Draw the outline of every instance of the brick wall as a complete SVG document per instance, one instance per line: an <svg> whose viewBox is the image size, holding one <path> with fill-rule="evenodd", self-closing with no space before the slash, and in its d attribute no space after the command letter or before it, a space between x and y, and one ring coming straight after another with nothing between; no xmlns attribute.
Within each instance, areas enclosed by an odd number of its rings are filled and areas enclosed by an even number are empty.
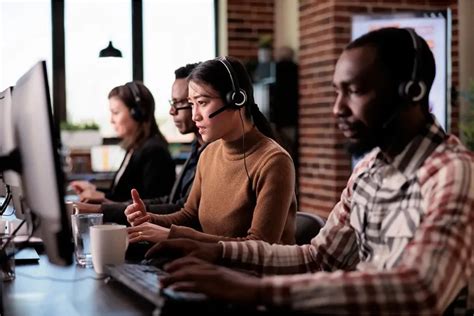
<svg viewBox="0 0 474 316"><path fill-rule="evenodd" d="M256 59L257 55L259 39L262 35L273 35L274 27L274 5L273 0L228 0L228 54L238 58L245 62Z"/></svg>
<svg viewBox="0 0 474 316"><path fill-rule="evenodd" d="M300 75L300 100L299 119L300 163L298 184L299 188L299 210L316 213L326 216L338 200L350 173L351 167L350 157L343 150L344 138L338 130L332 115L332 107L334 100L334 94L331 83L335 63L344 46L350 41L352 14L375 13L394 13L417 10L439 10L451 7L453 20L452 31L452 86L458 87L459 70L457 4L457 0L382 0L365 1L345 0L300 0L300 27L299 31L300 41L299 57ZM273 2L268 0L228 0L229 54L245 60L256 58L259 35L273 33ZM459 107L453 103L451 117L451 131L457 134L459 121Z"/></svg>

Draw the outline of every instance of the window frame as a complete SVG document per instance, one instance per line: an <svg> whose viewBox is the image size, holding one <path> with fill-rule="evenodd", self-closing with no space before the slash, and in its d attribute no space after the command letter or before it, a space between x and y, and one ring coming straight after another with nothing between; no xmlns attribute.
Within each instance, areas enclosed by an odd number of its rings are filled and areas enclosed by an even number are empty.
<svg viewBox="0 0 474 316"><path fill-rule="evenodd" d="M67 115L66 84L67 80L65 70L65 20L64 1L51 0L52 32L52 75L53 87L52 92L54 119L56 126L60 126L60 122L67 120ZM132 66L133 80L138 80L143 81L143 11L142 0L130 0L132 19ZM219 28L219 0L214 0L215 51L217 57L219 44L218 40Z"/></svg>

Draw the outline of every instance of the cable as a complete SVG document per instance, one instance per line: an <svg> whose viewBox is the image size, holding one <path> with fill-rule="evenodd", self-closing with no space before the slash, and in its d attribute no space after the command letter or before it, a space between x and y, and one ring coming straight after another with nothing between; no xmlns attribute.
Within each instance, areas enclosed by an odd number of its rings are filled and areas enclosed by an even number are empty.
<svg viewBox="0 0 474 316"><path fill-rule="evenodd" d="M7 260L14 256L24 248L28 246L29 241L39 226L39 223L40 219L35 220L33 213L31 213L32 219L31 217L32 227L33 225L32 230L27 239L24 241L16 243L15 247L15 251L13 253L6 255L5 250L9 243L12 242L17 233L20 229L26 222L26 220L22 220L21 222L16 228L9 236L8 240L2 246L0 250L0 263L2 263ZM23 206L23 199L21 202Z"/></svg>
<svg viewBox="0 0 474 316"><path fill-rule="evenodd" d="M74 279L65 279L53 277L45 276L35 276L24 273L18 272L15 274L32 279L39 280L48 280L57 282L61 282L72 283L89 279L100 281L109 278L107 275L99 277L88 276Z"/></svg>
<svg viewBox="0 0 474 316"><path fill-rule="evenodd" d="M16 228L8 237L7 241L4 243L0 249L0 258L6 257L7 259L14 255L16 252L7 256L8 255L4 255L5 250L9 243L12 241L16 234L26 221L24 220L21 221L21 222ZM29 236L28 239L29 241L29 238L32 236ZM0 260L0 262L4 262L2 261Z"/></svg>
<svg viewBox="0 0 474 316"><path fill-rule="evenodd" d="M239 109L239 116L241 121L242 131L242 136L243 152L243 156L244 166L247 176L249 180L249 184L252 186L251 178L250 177L247 166L246 162L246 158L245 141L245 133L244 124L241 111Z"/></svg>
<svg viewBox="0 0 474 316"><path fill-rule="evenodd" d="M9 185L5 185L6 191L6 196L4 201L0 209L0 216L4 214L9 205L12 198L12 195L11 190ZM12 212L11 214L7 214L6 216L9 216L13 214Z"/></svg>

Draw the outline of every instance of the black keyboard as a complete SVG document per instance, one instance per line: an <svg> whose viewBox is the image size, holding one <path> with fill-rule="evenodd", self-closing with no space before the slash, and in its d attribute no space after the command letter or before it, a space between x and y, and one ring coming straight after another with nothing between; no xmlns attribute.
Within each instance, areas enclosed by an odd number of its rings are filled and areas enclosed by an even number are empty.
<svg viewBox="0 0 474 316"><path fill-rule="evenodd" d="M160 287L159 280L160 276L166 275L166 272L154 266L139 264L129 264L116 265L106 265L106 272L114 279L133 290L138 294L157 306L162 306L164 302L164 298L175 300L196 301L202 301L207 299L205 295L196 293L184 292L180 292L167 288L162 290Z"/></svg>

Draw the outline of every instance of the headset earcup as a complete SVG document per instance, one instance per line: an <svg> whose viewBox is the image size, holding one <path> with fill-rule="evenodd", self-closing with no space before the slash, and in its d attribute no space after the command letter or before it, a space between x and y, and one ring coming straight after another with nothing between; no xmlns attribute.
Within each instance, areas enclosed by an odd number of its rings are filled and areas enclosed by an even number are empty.
<svg viewBox="0 0 474 316"><path fill-rule="evenodd" d="M406 89L405 88L407 84L407 82L402 82L399 84L398 93L401 99L405 100L407 99L407 95L405 93Z"/></svg>
<svg viewBox="0 0 474 316"><path fill-rule="evenodd" d="M226 94L226 100L228 105L233 108L238 109L242 108L246 103L247 101L247 96L246 92L242 89L239 89L238 93L231 91Z"/></svg>
<svg viewBox="0 0 474 316"><path fill-rule="evenodd" d="M232 108L236 108L236 107L233 96L234 94L234 92L233 91L229 91L226 95L226 102L228 106Z"/></svg>
<svg viewBox="0 0 474 316"><path fill-rule="evenodd" d="M136 108L132 108L131 110L130 108L130 113L132 117L135 121L140 122L143 120L143 116L140 110L141 109Z"/></svg>
<svg viewBox="0 0 474 316"><path fill-rule="evenodd" d="M413 81L411 80L407 82L402 82L399 86L399 94L403 99L414 102L418 102L419 101L425 96L426 92L426 86L423 81Z"/></svg>
<svg viewBox="0 0 474 316"><path fill-rule="evenodd" d="M247 102L247 96L246 92L242 89L239 89L238 93L235 93L234 96L234 102L238 108L240 108L244 106Z"/></svg>

